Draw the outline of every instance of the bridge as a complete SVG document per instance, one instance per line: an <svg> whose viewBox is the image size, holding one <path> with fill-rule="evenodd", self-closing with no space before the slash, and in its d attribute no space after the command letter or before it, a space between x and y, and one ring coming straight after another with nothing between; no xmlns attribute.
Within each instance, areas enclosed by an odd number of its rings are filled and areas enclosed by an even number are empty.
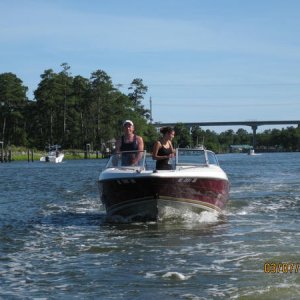
<svg viewBox="0 0 300 300"><path fill-rule="evenodd" d="M239 121L217 122L181 122L181 123L190 128L194 127L195 126L201 127L210 126L249 126L252 128L253 134L253 147L255 150L256 142L256 133L258 126L267 125L297 125L300 129L300 120L284 120L280 121ZM158 127L169 126L173 127L180 122L176 122L178 123L155 123L154 126Z"/></svg>

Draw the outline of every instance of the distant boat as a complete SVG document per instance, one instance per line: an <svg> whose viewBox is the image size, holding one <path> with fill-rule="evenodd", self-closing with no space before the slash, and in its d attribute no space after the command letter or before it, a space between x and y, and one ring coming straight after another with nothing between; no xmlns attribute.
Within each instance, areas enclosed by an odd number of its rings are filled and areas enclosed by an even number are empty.
<svg viewBox="0 0 300 300"><path fill-rule="evenodd" d="M248 155L254 156L259 155L261 155L254 152L256 151L254 149L250 149L248 153Z"/></svg>
<svg viewBox="0 0 300 300"><path fill-rule="evenodd" d="M248 155L255 155L255 150L253 149L249 149Z"/></svg>
<svg viewBox="0 0 300 300"><path fill-rule="evenodd" d="M60 149L61 149L61 146L57 145L53 145L48 147L48 152L44 157L43 155L40 159L41 163L42 162L61 163L63 161L64 155Z"/></svg>

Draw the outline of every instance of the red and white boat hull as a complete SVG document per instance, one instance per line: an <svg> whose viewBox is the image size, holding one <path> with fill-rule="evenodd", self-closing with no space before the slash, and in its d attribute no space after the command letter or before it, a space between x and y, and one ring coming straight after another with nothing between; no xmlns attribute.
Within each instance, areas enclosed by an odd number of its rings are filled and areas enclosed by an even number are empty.
<svg viewBox="0 0 300 300"><path fill-rule="evenodd" d="M99 180L99 187L101 199L105 206L108 217L118 216L149 220L157 220L162 209L166 207L170 207L182 210L185 209L198 213L202 211L208 211L221 212L227 203L229 196L229 183L226 174L217 166L211 166L209 167L184 170L161 171L155 172L147 171L141 172L124 171L114 170L107 173L103 172Z"/></svg>

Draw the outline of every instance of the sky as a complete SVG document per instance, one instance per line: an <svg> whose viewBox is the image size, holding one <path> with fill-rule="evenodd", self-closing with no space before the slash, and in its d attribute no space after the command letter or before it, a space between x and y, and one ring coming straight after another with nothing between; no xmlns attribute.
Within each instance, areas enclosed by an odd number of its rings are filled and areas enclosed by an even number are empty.
<svg viewBox="0 0 300 300"><path fill-rule="evenodd" d="M33 92L37 87L45 70L52 69L56 72L61 72L61 63L69 63L71 75L90 78L91 73L99 69L105 71L111 78L112 82L127 94L130 83L136 78L141 78L148 89L143 102L145 108L150 108L150 98L152 103L152 117L154 122L205 122L279 120L299 120L300 100L300 1L292 0L111 0L0 0L0 73L10 72L16 74L29 89L27 97L33 99ZM216 131L223 131L227 128L212 128ZM261 130L270 129L262 125Z"/></svg>

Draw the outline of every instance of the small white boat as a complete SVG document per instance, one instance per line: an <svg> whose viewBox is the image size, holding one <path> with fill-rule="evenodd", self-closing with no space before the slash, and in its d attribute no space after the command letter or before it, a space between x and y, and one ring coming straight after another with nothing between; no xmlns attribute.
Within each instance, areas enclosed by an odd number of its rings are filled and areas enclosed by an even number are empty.
<svg viewBox="0 0 300 300"><path fill-rule="evenodd" d="M257 154L254 149L250 149L248 152L248 156L249 155L253 156L260 155L262 154Z"/></svg>
<svg viewBox="0 0 300 300"><path fill-rule="evenodd" d="M105 168L100 174L98 182L101 200L105 207L108 219L109 220L119 216L121 220L132 221L155 221L159 220L162 212L169 208L174 209L180 212L190 211L194 213L200 213L204 211L216 212L219 213L224 209L229 198L229 181L226 174L219 165L217 158L213 152L202 148L192 149L183 148L185 149L176 149L176 158L173 163L172 170L155 170L147 166L146 157L146 152L130 151L112 155ZM132 166L131 161L135 160L138 156L138 163Z"/></svg>
<svg viewBox="0 0 300 300"><path fill-rule="evenodd" d="M51 145L53 146L49 146L48 152L44 157L43 155L40 159L41 163L42 162L61 163L63 160L64 156L63 152L61 152L60 148L62 148L58 145Z"/></svg>
<svg viewBox="0 0 300 300"><path fill-rule="evenodd" d="M253 149L249 149L248 154L249 155L255 155L255 150Z"/></svg>

